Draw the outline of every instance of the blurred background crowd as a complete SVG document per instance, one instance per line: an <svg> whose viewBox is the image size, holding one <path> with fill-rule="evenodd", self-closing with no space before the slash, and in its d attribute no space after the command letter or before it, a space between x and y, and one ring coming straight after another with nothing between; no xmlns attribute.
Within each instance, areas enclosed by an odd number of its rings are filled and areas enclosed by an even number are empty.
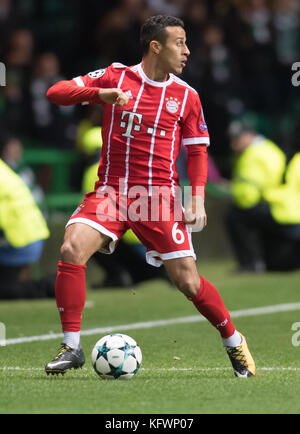
<svg viewBox="0 0 300 434"><path fill-rule="evenodd" d="M131 66L141 61L139 41L140 26L148 16L159 14L175 15L184 19L188 45L191 55L182 77L199 92L211 138L209 173L209 180L213 182L231 182L234 151L239 147L231 143L243 128L264 137L275 143L285 154L287 164L300 149L300 89L292 85L292 65L300 59L300 0L74 0L70 1L50 0L0 0L0 61L6 65L6 86L0 87L0 157L14 170L20 174L38 203L45 193L67 193L81 191L84 168L98 157L100 148L99 131L84 141L84 132L101 124L100 107L61 107L50 104L45 96L48 88L59 80L72 78L109 65L117 61ZM56 165L56 175L49 180L49 166L52 160ZM69 163L76 161L76 171L68 173ZM32 170L31 164L40 163L39 172ZM60 154L53 154L56 149Z"/></svg>

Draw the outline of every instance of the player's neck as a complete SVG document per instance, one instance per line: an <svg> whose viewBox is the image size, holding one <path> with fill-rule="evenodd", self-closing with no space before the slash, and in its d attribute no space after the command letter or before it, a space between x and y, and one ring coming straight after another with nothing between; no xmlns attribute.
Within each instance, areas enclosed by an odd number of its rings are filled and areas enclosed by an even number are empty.
<svg viewBox="0 0 300 434"><path fill-rule="evenodd" d="M168 80L169 76L169 74L159 67L156 62L151 59L144 57L141 64L143 70L146 75L150 80L159 82L163 82Z"/></svg>

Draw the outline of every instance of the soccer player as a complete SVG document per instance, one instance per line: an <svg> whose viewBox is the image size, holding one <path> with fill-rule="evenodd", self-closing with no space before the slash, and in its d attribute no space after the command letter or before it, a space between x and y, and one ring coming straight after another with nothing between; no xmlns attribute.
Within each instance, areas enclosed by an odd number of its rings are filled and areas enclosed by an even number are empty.
<svg viewBox="0 0 300 434"><path fill-rule="evenodd" d="M158 15L147 19L141 29L141 40L143 55L141 63L130 67L117 63L69 81L58 82L48 90L47 97L53 103L62 105L81 104L102 104L104 108L102 132L103 144L95 190L85 196L84 200L68 221L59 263L56 284L56 298L64 335L64 339L58 355L44 367L47 373L63 373L68 369L81 367L84 363L84 355L80 345L81 316L85 302L85 273L86 263L93 253L99 250L112 253L123 234L130 227L147 248L146 260L154 266L164 265L170 278L176 286L195 306L200 313L219 331L236 376L247 377L255 375L255 364L247 346L245 338L236 329L216 288L203 277L198 275L190 232L187 226L203 228L207 220L204 204L204 195L207 173L207 147L209 138L200 100L196 91L178 77L186 64L189 54L183 22L178 18ZM175 163L182 143L188 151L187 167L192 191L191 200L179 218L174 205L179 184ZM170 197L158 195L157 188L164 188ZM169 218L162 217L169 198ZM159 196L159 210L155 209L153 198ZM145 205L151 206L149 212L146 216ZM138 201L136 191L146 194L140 194Z"/></svg>

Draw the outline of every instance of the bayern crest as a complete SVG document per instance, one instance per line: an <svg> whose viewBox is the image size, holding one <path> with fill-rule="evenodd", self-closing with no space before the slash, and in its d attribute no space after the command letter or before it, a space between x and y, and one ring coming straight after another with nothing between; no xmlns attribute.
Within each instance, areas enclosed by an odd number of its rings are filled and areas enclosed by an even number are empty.
<svg viewBox="0 0 300 434"><path fill-rule="evenodd" d="M166 98L166 109L167 109L169 113L175 114L178 110L181 103L179 102L177 98L169 97L171 98Z"/></svg>

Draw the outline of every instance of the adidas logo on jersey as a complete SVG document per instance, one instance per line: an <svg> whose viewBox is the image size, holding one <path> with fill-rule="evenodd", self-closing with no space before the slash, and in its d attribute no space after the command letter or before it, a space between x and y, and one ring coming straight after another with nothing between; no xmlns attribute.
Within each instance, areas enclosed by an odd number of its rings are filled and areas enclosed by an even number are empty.
<svg viewBox="0 0 300 434"><path fill-rule="evenodd" d="M132 90L129 90L124 93L130 98L128 99L133 99L133 97L131 91Z"/></svg>

